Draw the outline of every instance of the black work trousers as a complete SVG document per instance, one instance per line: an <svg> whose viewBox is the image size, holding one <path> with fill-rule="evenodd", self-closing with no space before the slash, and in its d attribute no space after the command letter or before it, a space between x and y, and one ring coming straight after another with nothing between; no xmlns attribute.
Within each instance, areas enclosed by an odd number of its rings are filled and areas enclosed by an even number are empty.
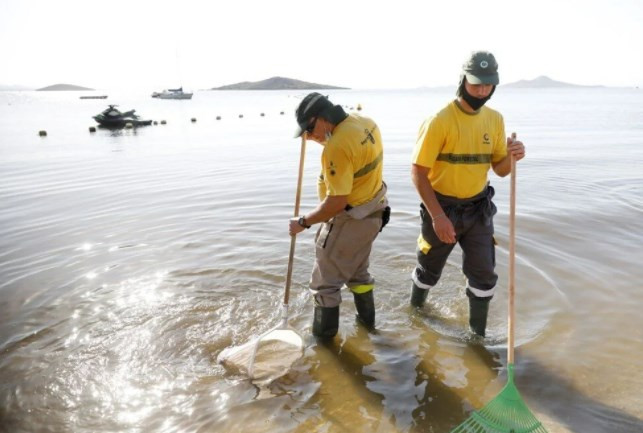
<svg viewBox="0 0 643 433"><path fill-rule="evenodd" d="M467 295L470 297L491 299L498 278L495 272L495 248L493 219L496 209L491 200L493 189L489 187L490 191L485 191L472 200L458 200L436 194L445 213L452 223L456 233L456 242L460 245L462 252L462 269L467 279ZM425 207L421 205L420 215L422 220L422 237L418 240L417 259L417 264L413 274L413 280L418 287L428 289L438 283L447 259L456 244L443 243L437 236L433 228L432 220Z"/></svg>

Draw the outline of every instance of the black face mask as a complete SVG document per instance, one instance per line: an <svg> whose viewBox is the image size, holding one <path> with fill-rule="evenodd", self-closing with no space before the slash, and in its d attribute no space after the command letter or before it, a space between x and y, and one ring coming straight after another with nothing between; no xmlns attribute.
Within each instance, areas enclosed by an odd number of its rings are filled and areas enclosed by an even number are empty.
<svg viewBox="0 0 643 433"><path fill-rule="evenodd" d="M461 95L465 102L475 111L479 110L491 97L495 91L496 87L495 85L492 90L488 96L484 98L477 98L473 96L467 92L464 83L462 83Z"/></svg>

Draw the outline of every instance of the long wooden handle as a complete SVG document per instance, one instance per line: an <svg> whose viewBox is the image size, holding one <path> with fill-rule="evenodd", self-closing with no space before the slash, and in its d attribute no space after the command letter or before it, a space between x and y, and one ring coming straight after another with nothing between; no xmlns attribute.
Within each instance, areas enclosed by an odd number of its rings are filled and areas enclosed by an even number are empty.
<svg viewBox="0 0 643 433"><path fill-rule="evenodd" d="M306 133L303 133L301 137L301 146L300 157L297 186L295 202L294 214L295 218L299 215L299 211L301 194L305 154L306 142ZM284 294L284 305L288 305L289 299L289 295L292 278L293 265L296 240L296 235L292 235L290 249L287 272L285 289Z"/></svg>
<svg viewBox="0 0 643 433"><path fill-rule="evenodd" d="M508 302L508 364L514 364L514 317L515 313L514 309L515 291L515 223L516 201L516 158L511 154L510 195L509 235L509 263ZM512 133L512 141L516 139L516 133Z"/></svg>

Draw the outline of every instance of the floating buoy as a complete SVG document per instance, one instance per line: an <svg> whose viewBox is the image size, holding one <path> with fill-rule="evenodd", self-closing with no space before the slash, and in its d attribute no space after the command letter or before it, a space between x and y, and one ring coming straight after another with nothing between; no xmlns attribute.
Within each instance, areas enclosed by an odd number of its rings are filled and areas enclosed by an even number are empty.
<svg viewBox="0 0 643 433"><path fill-rule="evenodd" d="M240 113L239 118L243 118L243 114L241 114Z"/></svg>
<svg viewBox="0 0 643 433"><path fill-rule="evenodd" d="M362 108L361 104L359 104L358 103L357 108L358 111L362 110Z"/></svg>
<svg viewBox="0 0 643 433"><path fill-rule="evenodd" d="M191 121L192 123L193 121L193 123L197 121L197 119L196 118L192 118Z"/></svg>
<svg viewBox="0 0 643 433"><path fill-rule="evenodd" d="M153 121L153 125L158 125L158 121Z"/></svg>
<svg viewBox="0 0 643 433"><path fill-rule="evenodd" d="M44 130L40 130L39 132L39 136L42 137L43 137L47 136L47 132Z"/></svg>
<svg viewBox="0 0 643 433"><path fill-rule="evenodd" d="M266 115L263 113L261 113L260 116L263 117Z"/></svg>
<svg viewBox="0 0 643 433"><path fill-rule="evenodd" d="M163 125L165 125L167 122L165 120L161 120L160 124Z"/></svg>
<svg viewBox="0 0 643 433"><path fill-rule="evenodd" d="M280 115L284 115L284 112L282 111L281 110Z"/></svg>
<svg viewBox="0 0 643 433"><path fill-rule="evenodd" d="M131 129L133 128L133 124L130 122L129 122L125 124L125 129Z"/></svg>
<svg viewBox="0 0 643 433"><path fill-rule="evenodd" d="M221 116L217 116L216 119L217 120L221 120Z"/></svg>
<svg viewBox="0 0 643 433"><path fill-rule="evenodd" d="M89 128L89 132L92 133L96 132L96 128L94 126L90 126Z"/></svg>

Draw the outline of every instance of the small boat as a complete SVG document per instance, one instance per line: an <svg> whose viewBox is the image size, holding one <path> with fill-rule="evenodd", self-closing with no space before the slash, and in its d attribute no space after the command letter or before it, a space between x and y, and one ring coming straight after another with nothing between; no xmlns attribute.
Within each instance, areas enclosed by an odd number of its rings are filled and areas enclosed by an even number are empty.
<svg viewBox="0 0 643 433"><path fill-rule="evenodd" d="M182 86L181 88L175 89L166 89L161 92L153 92L151 96L154 98L165 99L191 99L194 93L189 93L183 92Z"/></svg>
<svg viewBox="0 0 643 433"><path fill-rule="evenodd" d="M89 95L85 96L80 96L80 99L107 99L108 96L106 95Z"/></svg>
<svg viewBox="0 0 643 433"><path fill-rule="evenodd" d="M92 117L101 127L114 128L120 128L124 127L128 124L130 124L134 127L141 126L146 126L151 124L153 120L143 120L136 114L134 110L123 112L117 109L117 105L109 105L107 109Z"/></svg>

